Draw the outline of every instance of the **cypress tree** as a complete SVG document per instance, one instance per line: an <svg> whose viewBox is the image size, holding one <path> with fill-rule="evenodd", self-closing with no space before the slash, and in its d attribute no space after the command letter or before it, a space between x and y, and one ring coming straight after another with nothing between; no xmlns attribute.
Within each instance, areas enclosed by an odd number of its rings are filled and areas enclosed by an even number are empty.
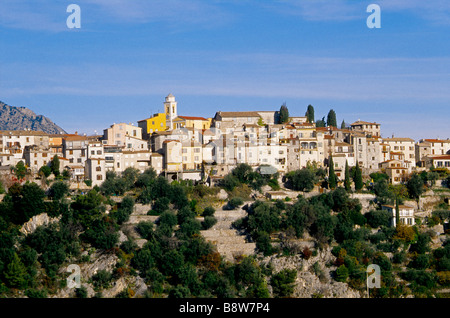
<svg viewBox="0 0 450 318"><path fill-rule="evenodd" d="M327 117L327 126L332 126L337 128L337 122L335 110L331 109L328 114Z"/></svg>
<svg viewBox="0 0 450 318"><path fill-rule="evenodd" d="M344 186L346 191L350 191L351 189L350 173L348 163L348 161L346 161L345 169L345 173Z"/></svg>
<svg viewBox="0 0 450 318"><path fill-rule="evenodd" d="M329 177L328 182L330 190L331 189L335 189L337 185L337 177L334 170L334 164L333 160L332 155L330 155L329 162Z"/></svg>
<svg viewBox="0 0 450 318"><path fill-rule="evenodd" d="M396 202L395 206L396 214L395 216L396 220L396 225L399 225L400 224L399 209L399 201L397 196L396 198Z"/></svg>
<svg viewBox="0 0 450 318"><path fill-rule="evenodd" d="M288 109L286 105L286 103L284 103L280 108L280 115L279 119L280 123L287 123L289 120L289 113Z"/></svg>
<svg viewBox="0 0 450 318"><path fill-rule="evenodd" d="M314 111L314 107L312 105L308 105L307 112L306 110L305 116L307 117L307 121L310 123L314 123L315 121Z"/></svg>
<svg viewBox="0 0 450 318"><path fill-rule="evenodd" d="M362 172L359 166L359 163L357 162L355 170L354 180L355 186L355 190L358 191L362 189L363 187Z"/></svg>
<svg viewBox="0 0 450 318"><path fill-rule="evenodd" d="M57 155L56 156L55 154L50 163L50 166L52 173L56 176L54 177L59 176L60 172L60 163L59 159Z"/></svg>

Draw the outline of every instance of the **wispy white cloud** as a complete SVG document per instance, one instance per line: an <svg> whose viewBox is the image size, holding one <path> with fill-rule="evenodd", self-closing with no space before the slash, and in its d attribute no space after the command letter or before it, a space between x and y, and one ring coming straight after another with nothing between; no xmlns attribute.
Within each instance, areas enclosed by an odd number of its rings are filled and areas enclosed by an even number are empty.
<svg viewBox="0 0 450 318"><path fill-rule="evenodd" d="M194 26L209 27L223 24L233 20L233 15L228 11L223 9L220 5L220 1L183 0L78 0L70 2L47 0L1 0L0 5L0 25L8 28L43 31L53 31L58 32L67 31L66 20L70 13L65 12L69 3L75 3L81 7L82 26L98 24L105 26L125 24L136 25L150 23L163 23L177 30L190 25ZM82 32L87 29L82 27Z"/></svg>
<svg viewBox="0 0 450 318"><path fill-rule="evenodd" d="M275 15L285 15L298 16L305 21L324 21L335 22L362 19L367 17L366 7L375 1L371 0L272 0L268 1L252 0L209 0L78 0L72 1L82 7L82 23L107 25L122 24L133 24L162 23L176 30L181 30L187 26L207 28L226 25L244 17L240 16L240 10L242 6L260 8L265 8ZM71 2L48 0L1 0L0 5L0 26L11 28L43 31L67 31L65 23L68 14L65 9ZM383 12L391 13L406 12L434 24L445 25L450 25L450 0L379 0L375 2L380 5Z"/></svg>
<svg viewBox="0 0 450 318"><path fill-rule="evenodd" d="M60 31L67 29L65 21L67 17L66 12L66 6L60 2L59 3L51 2L44 0L36 0L32 1L22 0L2 0L0 3L0 25L7 28L31 30L34 31Z"/></svg>
<svg viewBox="0 0 450 318"><path fill-rule="evenodd" d="M175 25L180 24L199 24L203 25L210 24L216 24L232 18L227 12L219 7L215 1L189 0L135 0L131 1L127 0L85 0L86 3L96 6L99 11L116 19L116 22L139 23L162 22Z"/></svg>
<svg viewBox="0 0 450 318"><path fill-rule="evenodd" d="M421 0L380 0L376 1L372 0L308 0L279 0L266 2L255 1L255 5L260 5L284 15L291 15L298 16L307 21L349 21L359 19L364 19L368 16L366 9L369 4L375 3L381 6L382 13L397 13L401 12L411 14L424 20L429 21L434 24L450 24L450 1L446 0L431 0L427 1Z"/></svg>

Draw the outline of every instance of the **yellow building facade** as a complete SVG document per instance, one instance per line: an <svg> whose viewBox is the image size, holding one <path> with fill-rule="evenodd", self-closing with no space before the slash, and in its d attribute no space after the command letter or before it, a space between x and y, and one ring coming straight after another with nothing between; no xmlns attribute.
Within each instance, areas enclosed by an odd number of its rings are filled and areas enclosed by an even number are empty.
<svg viewBox="0 0 450 318"><path fill-rule="evenodd" d="M148 139L148 138L152 133L160 131L164 131L168 128L166 122L166 114L164 113L158 113L149 118L139 121L138 122L138 126L142 128L143 137L144 139Z"/></svg>

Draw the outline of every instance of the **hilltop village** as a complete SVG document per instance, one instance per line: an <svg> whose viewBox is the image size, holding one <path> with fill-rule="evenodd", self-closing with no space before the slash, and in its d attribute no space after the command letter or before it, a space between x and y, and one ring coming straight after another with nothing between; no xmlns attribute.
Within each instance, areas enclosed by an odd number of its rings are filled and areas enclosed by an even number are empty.
<svg viewBox="0 0 450 318"><path fill-rule="evenodd" d="M449 197L450 139L423 139L416 141L407 137L382 137L380 123L359 120L349 125L343 122L338 129L334 112L330 110L327 119L315 120L313 107L309 104L303 117L291 117L285 104L275 111L218 111L210 118L179 115L176 98L170 93L164 100L164 111L133 123L114 123L100 135L68 134L51 134L28 130L0 131L0 180L2 184L0 206L0 297L68 297L177 298L200 297L236 298L299 297L449 297L450 291ZM371 263L381 267L381 285L368 291L366 270ZM81 281L75 289L69 280L69 266L79 268Z"/></svg>
<svg viewBox="0 0 450 318"><path fill-rule="evenodd" d="M359 166L365 178L372 173L382 171L388 175L390 184L398 184L406 181L412 173L429 168L450 168L450 139L422 139L416 142L407 136L397 137L381 137L381 124L359 120L349 125L339 128L335 126L317 127L315 120L309 121L307 116L280 118L280 111L251 111L231 112L219 111L211 118L178 115L177 100L170 93L164 100L164 112L138 121L136 125L132 123L115 123L103 130L103 135L90 136L74 134L47 134L37 131L0 131L0 166L3 174L7 174L22 160L31 175L38 175L43 166L49 166L56 155L59 162L59 170L69 176L72 188L83 188L84 180L93 185L99 185L105 180L107 171L123 172L128 167L136 168L142 172L151 167L158 173L172 180L191 180L211 184L227 174L240 163L245 163L254 168L267 166L282 175L311 165L327 168L332 156L336 178L343 180L346 163L350 167Z"/></svg>

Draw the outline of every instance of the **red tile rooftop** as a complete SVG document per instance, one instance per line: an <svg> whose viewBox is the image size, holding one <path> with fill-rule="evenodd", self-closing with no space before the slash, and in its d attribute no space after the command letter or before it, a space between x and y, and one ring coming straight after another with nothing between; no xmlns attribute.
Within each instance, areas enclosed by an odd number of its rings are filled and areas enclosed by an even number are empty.
<svg viewBox="0 0 450 318"><path fill-rule="evenodd" d="M186 116L179 116L177 117L182 118L188 120L201 120L206 121L209 120L203 117Z"/></svg>
<svg viewBox="0 0 450 318"><path fill-rule="evenodd" d="M446 139L447 140L437 139L424 139L425 141L433 143L450 143L450 140Z"/></svg>

